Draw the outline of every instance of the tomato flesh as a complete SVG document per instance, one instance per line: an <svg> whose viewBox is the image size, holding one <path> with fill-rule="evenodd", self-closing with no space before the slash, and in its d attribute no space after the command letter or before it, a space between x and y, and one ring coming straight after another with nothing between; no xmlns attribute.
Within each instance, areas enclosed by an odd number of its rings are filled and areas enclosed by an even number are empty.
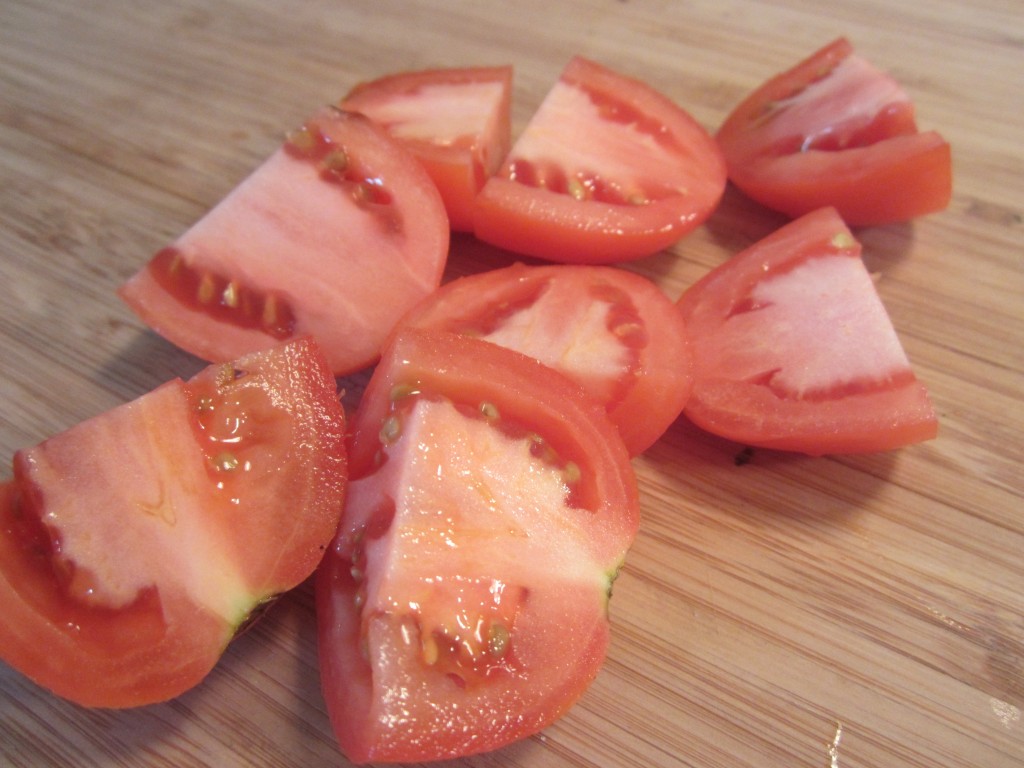
<svg viewBox="0 0 1024 768"><path fill-rule="evenodd" d="M16 454L13 480L3 484L0 536L0 656L39 684L72 701L89 706L128 707L169 699L198 683L216 662L230 638L258 604L296 585L312 573L336 528L345 486L344 418L329 368L312 342L302 340L225 365L213 365L188 382L174 380L148 394Z"/></svg>
<svg viewBox="0 0 1024 768"><path fill-rule="evenodd" d="M516 264L510 267L469 276L448 283L409 312L398 325L432 328L473 336L528 354L579 382L605 407L632 455L645 451L680 414L689 395L692 382L687 329L675 304L652 281L632 272L608 266Z"/></svg>
<svg viewBox="0 0 1024 768"><path fill-rule="evenodd" d="M735 108L715 135L724 153L731 179L743 192L767 206L795 217L826 206L835 207L849 225L870 225L905 220L947 207L952 189L950 146L937 133L918 131L913 104L899 83L856 54L848 41L840 37L786 72L769 79Z"/></svg>
<svg viewBox="0 0 1024 768"><path fill-rule="evenodd" d="M335 375L347 374L372 364L398 316L439 285L447 257L449 230L443 204L432 181L409 153L364 116L326 108L289 134L287 141L223 200L119 288L120 297L153 329L183 349L212 362L224 362L297 336L312 335L317 339Z"/></svg>
<svg viewBox="0 0 1024 768"><path fill-rule="evenodd" d="M447 333L407 329L398 335L374 375L355 420L352 444L354 476L339 532L320 569L316 584L322 678L329 713L343 750L353 762L441 760L494 749L536 732L564 713L582 695L602 664L608 641L607 605L611 582L637 529L639 504L627 453L601 410L564 377L532 359L492 344Z"/></svg>
<svg viewBox="0 0 1024 768"><path fill-rule="evenodd" d="M823 209L797 219L714 270L684 293L678 304L689 324L694 353L694 389L684 411L691 420L711 432L748 444L815 454L881 451L928 439L936 434L937 420L926 390L915 375L860 256L861 248L834 209Z"/></svg>
<svg viewBox="0 0 1024 768"><path fill-rule="evenodd" d="M438 69L400 73L359 84L340 102L343 108L363 113L384 127L420 160L437 186L445 205L452 231L472 232L476 197L488 177L494 174L511 146L511 101L512 67L489 67Z"/></svg>
<svg viewBox="0 0 1024 768"><path fill-rule="evenodd" d="M716 143L684 110L644 83L621 75L581 57L573 58L513 146L502 168L485 184L478 201L476 233L480 239L515 252L559 262L608 263L640 258L668 247L705 220L717 204L725 187L726 167Z"/></svg>

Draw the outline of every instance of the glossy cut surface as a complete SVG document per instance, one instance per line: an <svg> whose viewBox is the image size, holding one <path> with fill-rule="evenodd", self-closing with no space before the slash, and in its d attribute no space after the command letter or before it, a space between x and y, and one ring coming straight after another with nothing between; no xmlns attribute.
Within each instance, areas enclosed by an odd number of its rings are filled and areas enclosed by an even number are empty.
<svg viewBox="0 0 1024 768"><path fill-rule="evenodd" d="M496 345L452 334L409 329L396 337L374 375L352 428L353 481L339 532L318 574L316 588L321 673L329 714L343 752L353 761L413 762L458 757L501 747L535 733L564 714L589 686L603 663L609 638L608 609L610 587L637 530L639 509L635 481L624 446L604 413L568 379L528 357Z"/></svg>
<svg viewBox="0 0 1024 768"><path fill-rule="evenodd" d="M331 374L321 354L309 340L300 341L208 368L189 381L173 380L144 396L84 422L14 456L14 478L0 486L0 657L33 681L80 705L112 708L135 707L171 699L198 684L216 663L231 638L257 606L300 583L313 572L337 526L347 479L343 413Z"/></svg>

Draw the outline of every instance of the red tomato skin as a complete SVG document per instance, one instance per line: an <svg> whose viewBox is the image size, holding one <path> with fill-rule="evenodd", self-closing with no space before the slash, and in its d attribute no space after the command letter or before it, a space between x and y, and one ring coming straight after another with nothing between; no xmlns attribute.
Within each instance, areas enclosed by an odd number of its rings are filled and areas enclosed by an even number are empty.
<svg viewBox="0 0 1024 768"><path fill-rule="evenodd" d="M635 125L657 126L658 140L674 144L684 179L676 179L687 191L658 194L640 205L624 201L606 202L596 199L579 200L566 192L513 180L518 144L514 144L504 167L487 181L477 200L475 235L482 240L513 252L561 263L609 264L642 258L667 248L705 221L717 206L726 185L726 166L718 146L712 137L681 107L643 82L619 74L579 55L570 60L559 81L585 93L595 103L605 103L609 124L616 121L615 113L636 113ZM568 153L580 136L566 134L564 151ZM595 181L614 187L628 180L599 178Z"/></svg>
<svg viewBox="0 0 1024 768"><path fill-rule="evenodd" d="M310 117L304 126L204 216L119 288L119 296L152 329L179 347L209 362L225 362L289 339L310 335L316 338L336 376L347 375L373 364L393 325L403 312L439 285L446 261L450 232L442 200L423 167L381 128L362 115L327 107ZM228 285L237 285L241 294L255 297L256 309L248 313L234 307L226 294ZM268 328L259 307L264 300L282 308L270 314L287 318L284 328ZM349 161L348 175L329 166L332 148L342 149ZM298 149L303 137L321 137L312 150ZM202 295L204 285L217 286L213 296Z"/></svg>
<svg viewBox="0 0 1024 768"><path fill-rule="evenodd" d="M770 109L828 75L846 59L857 55L848 40L840 37L786 71L773 76L744 99L729 115L715 135L728 165L730 180L747 195L768 207L795 218L823 207L834 207L849 226L876 225L907 220L947 208L952 194L952 153L949 145L937 132L919 132L910 100L901 90L893 102L874 114L861 116L870 122L862 127L854 144L845 149L800 148L800 137L793 136L793 142L766 145L761 127ZM878 79L889 77L877 72Z"/></svg>
<svg viewBox="0 0 1024 768"><path fill-rule="evenodd" d="M781 403L766 390L757 390L743 384L719 381L712 384L700 384L685 414L690 420L707 431L745 445L817 456L882 452L933 439L938 435L937 418L925 387L918 382L895 391L868 393L852 396L845 401L833 401L818 405L813 423L809 424L801 408ZM896 414L892 421L885 421L884 414Z"/></svg>
<svg viewBox="0 0 1024 768"><path fill-rule="evenodd" d="M251 610L311 575L335 531L345 488L344 416L327 362L307 338L206 371L187 382L174 380L140 398L84 422L14 457L14 479L0 485L0 657L38 684L81 706L112 708L136 707L171 699L203 681ZM245 493L223 480L237 504L214 486L219 473L207 463L227 460L212 440L220 407L231 422L238 457L279 480L275 490L288 494L286 505L268 503L257 489ZM248 412L248 422L265 417L278 421L253 442L245 417L231 406L251 387L266 389L273 413ZM104 603L108 581L97 575L96 566L137 582L136 568L146 569L145 586L128 602ZM177 549L163 549L145 538L157 516L167 522ZM71 532L72 515L89 528L89 565L67 558L83 552L82 533ZM269 437L287 431L297 444L267 446ZM232 594L219 594L221 585L230 585Z"/></svg>
<svg viewBox="0 0 1024 768"><path fill-rule="evenodd" d="M877 225L910 220L948 207L952 194L952 158L950 145L935 132L894 137L868 147L845 150L841 153L815 152L754 161L749 167L736 169L733 181L752 198L793 218L812 212L826 200L850 226Z"/></svg>
<svg viewBox="0 0 1024 768"><path fill-rule="evenodd" d="M816 455L873 452L893 449L936 437L939 423L927 391L907 366L882 382L838 382L835 392L802 396L781 393L759 380L752 381L718 362L721 348L764 346L773 349L773 330L766 327L752 336L732 337L724 325L752 302L753 291L760 283L823 256L839 254L860 260L860 247L834 209L826 208L798 218L719 266L684 292L678 303L690 329L694 353L694 388L684 412L691 421L711 433L749 445ZM807 314L804 320L808 335L825 335L832 330L823 319ZM787 349L779 346L777 356L783 359ZM870 344L874 339L857 339L855 343Z"/></svg>
<svg viewBox="0 0 1024 768"><path fill-rule="evenodd" d="M500 176L489 179L477 200L476 237L514 253L558 263L604 265L638 260L668 248L708 217L701 212L677 212L675 201L658 201L635 207L594 202L581 203L560 193L528 187Z"/></svg>
<svg viewBox="0 0 1024 768"><path fill-rule="evenodd" d="M499 678L488 678L497 688L491 699L486 688L467 686L466 706L437 698L437 678L424 672L406 702L414 714L409 721L394 723L374 720L374 679L366 658L385 664L412 665L399 646L365 646L356 601L357 586L340 541L348 523L346 517L317 574L316 593L322 683L331 721L345 755L354 762L414 762L452 758L496 749L534 733L565 713L591 683L605 657L609 633L604 596L595 596L596 604L560 602L571 598L538 594L529 601L539 612L529 630L534 650L551 665L542 673L560 681L530 710L516 710L517 688L504 689ZM368 477L377 469L380 427L397 388L441 393L457 402L495 404L502 417L527 425L548 425L539 431L557 452L579 465L583 484L577 494L579 505L593 513L594 526L584 545L596 560L617 568L640 523L638 493L626 450L601 409L567 378L527 356L492 344L446 332L408 328L395 336L370 382L353 421L349 446L353 479ZM567 642L575 649L571 659L557 656ZM518 685L537 670L529 670L524 678L513 677L508 684Z"/></svg>
<svg viewBox="0 0 1024 768"><path fill-rule="evenodd" d="M441 137L436 140L403 137L399 139L422 163L438 188L453 231L472 232L477 196L485 181L496 172L511 146L511 95L513 71L511 66L448 68L399 73L358 84L341 102L342 108L361 112L388 127L386 110L391 103L435 85L452 85L499 84L502 94L487 122L478 135L465 135L453 140Z"/></svg>
<svg viewBox="0 0 1024 768"><path fill-rule="evenodd" d="M39 606L63 606L65 599L55 585L50 567L37 564L38 557L26 552L7 533L21 522L22 491L15 481L0 484L0 514L4 535L0 536L0 605L3 609L0 625L0 658L37 684L80 706L110 708L134 707L166 700L197 685L215 665L235 629L222 618L201 610L179 595L159 596L143 594L135 605L115 613L97 609L67 607L53 608L61 620L42 619ZM165 624L160 614L188 616L190 621Z"/></svg>
<svg viewBox="0 0 1024 768"><path fill-rule="evenodd" d="M234 556L245 565L248 588L256 595L273 596L295 587L311 575L322 557L322 545L330 540L336 530L347 485L348 467L346 444L347 417L338 395L337 383L325 355L313 338L308 336L236 359L230 367L235 380L225 385L226 366L209 366L186 382L192 392L204 394L215 388L238 400L249 390L274 405L273 419L284 424L277 433L264 426L263 443L275 436L274 451L262 449L259 457L266 457L265 475L243 500L247 511L231 520L230 540L237 548ZM209 440L209 433L199 438ZM233 431L229 440L237 439Z"/></svg>
<svg viewBox="0 0 1024 768"><path fill-rule="evenodd" d="M533 266L517 263L509 267L459 278L445 285L410 311L398 325L398 329L410 326L475 335L511 308L530 301L543 292L592 293L595 298L614 295L628 306L628 313L613 330L636 360L614 385L603 380L590 388L586 373L577 370L554 349L551 356L561 358L541 360L588 388L602 402L633 457L646 451L680 415L692 388L691 354L686 326L674 302L654 282L634 272L610 266L556 264ZM574 302L573 307L581 316L590 306ZM566 315L562 324L573 326L578 317ZM611 311L622 313L626 307L616 307ZM585 347L587 338L578 340Z"/></svg>

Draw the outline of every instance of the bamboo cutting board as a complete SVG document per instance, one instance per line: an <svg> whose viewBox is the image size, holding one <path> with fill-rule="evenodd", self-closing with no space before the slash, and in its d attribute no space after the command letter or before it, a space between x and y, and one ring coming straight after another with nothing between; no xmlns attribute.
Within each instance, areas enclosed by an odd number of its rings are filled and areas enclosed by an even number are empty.
<svg viewBox="0 0 1024 768"><path fill-rule="evenodd" d="M543 734L498 752L452 763L459 766L648 766L828 768L972 766L1007 768L1024 764L1024 507L1022 498L1024 286L1024 8L1019 1L768 0L441 2L219 1L1 0L0 16L0 463L24 447L202 365L143 328L113 294L118 284L224 195L315 107L335 100L359 80L422 67L512 63L516 69L514 127L522 126L572 54L579 53L654 84L712 131L747 91L840 34L902 82L915 100L921 127L940 129L954 148L955 196L949 209L909 224L859 230L867 262L920 379L930 388L942 423L938 439L884 455L815 459L743 448L701 433L682 419L636 464L643 504L643 524L612 600L613 638L607 665L580 704ZM0 765L27 766L344 766L325 715L315 660L315 624L308 584L284 597L252 631L238 639L203 685L164 705L124 712L86 711L56 699L0 664ZM713 219L670 251L629 266L655 279L673 297L714 266L782 223L731 190ZM503 265L501 258L466 237L453 243L450 275ZM365 377L344 382L353 405Z"/></svg>

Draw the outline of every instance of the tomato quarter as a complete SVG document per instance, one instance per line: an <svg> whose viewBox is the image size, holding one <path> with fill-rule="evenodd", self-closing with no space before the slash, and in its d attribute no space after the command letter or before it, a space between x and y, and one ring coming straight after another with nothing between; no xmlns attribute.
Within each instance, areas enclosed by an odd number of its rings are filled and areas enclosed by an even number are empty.
<svg viewBox="0 0 1024 768"><path fill-rule="evenodd" d="M639 525L637 490L626 450L603 410L567 378L533 359L496 345L450 333L407 329L396 337L374 374L352 426L352 482L340 530L318 573L316 588L322 678L328 710L343 751L353 761L413 762L449 758L494 749L536 732L564 713L582 694L597 673L607 652L609 588Z"/></svg>
<svg viewBox="0 0 1024 768"><path fill-rule="evenodd" d="M339 521L346 480L344 416L329 369L313 342L301 340L233 362L211 366L186 383L177 379L140 398L84 422L14 456L14 479L0 485L0 657L39 684L70 700L87 706L130 707L166 700L197 684L215 664L227 643L258 605L297 585L314 571Z"/></svg>
<svg viewBox="0 0 1024 768"><path fill-rule="evenodd" d="M850 226L898 222L946 208L952 192L951 150L937 132L918 132L912 101L897 82L855 53L849 42L841 37L790 69L766 81L733 110L717 133L733 183L750 197L789 216L799 216L825 206L833 206Z"/></svg>
<svg viewBox="0 0 1024 768"><path fill-rule="evenodd" d="M460 278L442 287L405 316L399 326L413 325L470 335L523 352L555 368L582 384L607 410L633 456L646 450L680 414L691 390L690 352L685 324L674 302L655 284L643 276L612 266L562 265L528 266L517 264L510 267Z"/></svg>
<svg viewBox="0 0 1024 768"><path fill-rule="evenodd" d="M512 251L557 262L608 263L646 257L671 245L704 221L713 211L725 189L726 169L720 150L710 135L679 106L646 84L617 73L579 56L571 60L513 147L501 168L484 186L477 203L476 235L482 240Z"/></svg>
<svg viewBox="0 0 1024 768"><path fill-rule="evenodd" d="M694 360L694 388L685 410L691 420L711 432L743 443L814 454L881 451L935 437L938 422L925 387L918 381L860 256L862 249L834 209L823 209L796 220L719 266L685 292L678 302L690 329Z"/></svg>
<svg viewBox="0 0 1024 768"><path fill-rule="evenodd" d="M322 110L290 135L287 142L213 209L120 288L121 297L151 327L178 346L208 361L223 362L296 336L311 335L317 339L334 373L341 376L372 364L398 316L439 285L447 257L449 230L443 204L431 179L409 153L366 117L332 108Z"/></svg>

